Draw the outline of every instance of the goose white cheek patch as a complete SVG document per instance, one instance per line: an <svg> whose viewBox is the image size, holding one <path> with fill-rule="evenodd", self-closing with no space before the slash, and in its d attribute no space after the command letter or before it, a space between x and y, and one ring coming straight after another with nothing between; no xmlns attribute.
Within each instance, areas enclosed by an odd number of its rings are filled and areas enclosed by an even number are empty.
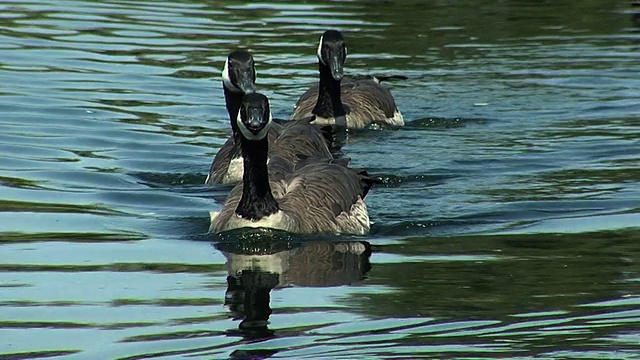
<svg viewBox="0 0 640 360"><path fill-rule="evenodd" d="M230 90L236 92L241 92L241 90L234 85L231 80L229 72L229 60L227 59L224 66L222 73L223 86Z"/></svg>
<svg viewBox="0 0 640 360"><path fill-rule="evenodd" d="M245 138L251 140L260 140L264 138L269 130L271 126L272 122L272 115L269 111L269 116L267 124L256 134L247 129L243 123L241 115L242 111L239 111L237 118L237 124L240 131Z"/></svg>
<svg viewBox="0 0 640 360"><path fill-rule="evenodd" d="M323 59L322 58L322 50L323 40L323 36L321 36L319 42L319 44L317 50L317 56L320 62L321 62L326 65Z"/></svg>

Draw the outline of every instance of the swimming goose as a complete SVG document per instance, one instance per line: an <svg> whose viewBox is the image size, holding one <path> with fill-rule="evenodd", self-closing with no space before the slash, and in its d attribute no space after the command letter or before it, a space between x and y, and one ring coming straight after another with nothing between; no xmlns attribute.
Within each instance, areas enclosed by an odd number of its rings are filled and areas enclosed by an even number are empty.
<svg viewBox="0 0 640 360"><path fill-rule="evenodd" d="M251 54L245 50L236 50L229 54L224 66L222 74L222 79L226 105L230 119L233 134L223 145L215 156L204 184L224 183L229 184L237 183L242 180L243 162L238 138L238 131L236 121L242 97L246 94L255 92L255 86L256 74L254 60ZM319 130L309 124L308 118L305 125L295 124L299 137L291 137L287 143L276 141L283 129L293 126L294 122L287 121L273 124L268 133L269 141L273 144L272 149L278 149L281 155L286 151L287 157L293 161L298 157L332 157L328 147L332 144L332 136L331 129L326 127Z"/></svg>
<svg viewBox="0 0 640 360"><path fill-rule="evenodd" d="M364 199L373 182L363 171L359 173L341 164L328 159L308 163L277 179L271 178L271 169L278 165L287 166L290 162L276 155L270 157L269 165L266 164L269 145L267 134L273 125L268 100L263 94L253 93L244 96L237 119L240 146L242 151L244 168L243 181L232 189L220 213L212 213L210 231L217 232L246 227L255 227L273 228L295 233L331 233L366 234L370 227L369 219Z"/></svg>
<svg viewBox="0 0 640 360"><path fill-rule="evenodd" d="M343 80L343 67L346 59L347 51L342 34L335 30L328 30L321 36L317 52L320 76L319 83L313 86L304 93L297 102L291 120L315 116L314 124L329 125L335 124L352 128L363 128L375 123L396 126L403 126L404 122L402 114L398 109L392 95L388 89L380 85L380 81L386 79L369 76L361 76Z"/></svg>

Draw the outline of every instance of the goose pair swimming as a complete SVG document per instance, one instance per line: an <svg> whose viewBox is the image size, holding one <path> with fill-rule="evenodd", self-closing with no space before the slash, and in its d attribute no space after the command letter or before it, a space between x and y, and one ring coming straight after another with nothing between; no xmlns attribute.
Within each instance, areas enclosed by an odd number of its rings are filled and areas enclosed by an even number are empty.
<svg viewBox="0 0 640 360"><path fill-rule="evenodd" d="M220 212L212 214L211 230L216 232L243 227L265 227L300 233L330 232L337 233L366 234L369 230L369 219L364 199L373 182L364 171L358 172L347 167L348 159L333 159L327 147L332 143L330 128L319 129L310 124L333 125L360 128L372 123L403 125L402 118L390 93L374 78L355 78L342 82L346 48L340 32L329 30L321 37L318 51L320 82L301 97L289 122L273 122L268 100L264 95L255 93L255 70L253 58L245 51L237 51L230 54L223 69L223 86L233 134L216 156L206 183L222 182L231 183L241 178L242 182L234 187ZM314 95L317 102L312 109L307 109L312 102Z"/></svg>
<svg viewBox="0 0 640 360"><path fill-rule="evenodd" d="M241 181L243 172L243 161L240 147L238 126L235 120L238 115L243 96L255 92L256 71L252 55L244 50L236 50L227 57L222 75L226 107L230 118L233 135L229 138L215 156L205 183L207 184L222 183L233 184ZM294 162L306 157L333 157L327 146L331 145L329 128L318 128L308 125L308 120L305 126L305 122L293 122L275 123L271 125L267 134L271 145L271 152L278 151L279 155L287 158Z"/></svg>

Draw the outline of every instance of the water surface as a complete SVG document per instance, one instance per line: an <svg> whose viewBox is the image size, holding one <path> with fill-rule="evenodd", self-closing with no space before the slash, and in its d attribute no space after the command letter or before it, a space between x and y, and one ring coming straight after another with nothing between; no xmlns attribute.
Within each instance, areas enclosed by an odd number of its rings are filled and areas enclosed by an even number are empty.
<svg viewBox="0 0 640 360"><path fill-rule="evenodd" d="M282 1L264 2L8 1L0 3L0 348L0 357L12 359L55 357L76 359L205 358L398 358L637 359L640 347L640 140L640 9L624 1L597 0L569 1ZM275 116L287 118L297 97L317 78L315 51L319 36L327 27L343 29L349 49L348 73L406 75L410 80L388 83L407 122L405 128L352 132L344 149L354 165L386 179L366 197L374 226L369 236L336 238L254 234L207 235L209 211L218 209L229 188L203 186L211 159L230 133L219 78L225 55L239 47L251 49L257 61L259 89L270 97Z"/></svg>

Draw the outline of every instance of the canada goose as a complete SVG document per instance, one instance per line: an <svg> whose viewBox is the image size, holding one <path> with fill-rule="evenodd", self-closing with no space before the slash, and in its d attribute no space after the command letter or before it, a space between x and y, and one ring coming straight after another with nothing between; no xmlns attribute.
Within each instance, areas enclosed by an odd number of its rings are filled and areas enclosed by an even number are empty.
<svg viewBox="0 0 640 360"><path fill-rule="evenodd" d="M223 88L227 110L230 118L233 135L226 141L215 156L204 184L224 183L229 184L237 183L242 180L243 162L238 138L238 130L236 120L243 95L255 92L256 72L252 55L245 50L237 50L230 53L225 63L222 75ZM308 124L308 119L305 126L289 121L274 123L268 133L269 141L273 144L271 150L279 150L279 154L287 157L293 161L298 157L332 157L328 147L332 142L332 136L331 129L326 127L319 130ZM286 143L276 141L283 129L294 126L300 137L290 137Z"/></svg>
<svg viewBox="0 0 640 360"><path fill-rule="evenodd" d="M383 124L395 126L404 126L403 117L396 105L394 98L388 89L380 85L380 81L387 79L368 76L361 76L343 80L344 73L343 68L347 53L345 43L341 33L336 30L326 30L320 39L317 51L320 78L318 83L306 91L298 100L291 118L292 120L315 116L314 124L345 126L349 128L363 128L373 124Z"/></svg>
<svg viewBox="0 0 640 360"><path fill-rule="evenodd" d="M276 178L271 177L271 169L279 164L292 164L278 155L271 156L267 167L267 158L269 143L267 136L272 123L268 99L263 94L253 93L244 96L237 119L244 168L243 181L232 189L220 213L212 213L210 231L216 232L245 227L259 227L272 228L297 233L319 233L324 232L358 234L366 234L370 227L369 219L364 199L373 182L364 172L358 173L354 170L328 159L312 162Z"/></svg>

